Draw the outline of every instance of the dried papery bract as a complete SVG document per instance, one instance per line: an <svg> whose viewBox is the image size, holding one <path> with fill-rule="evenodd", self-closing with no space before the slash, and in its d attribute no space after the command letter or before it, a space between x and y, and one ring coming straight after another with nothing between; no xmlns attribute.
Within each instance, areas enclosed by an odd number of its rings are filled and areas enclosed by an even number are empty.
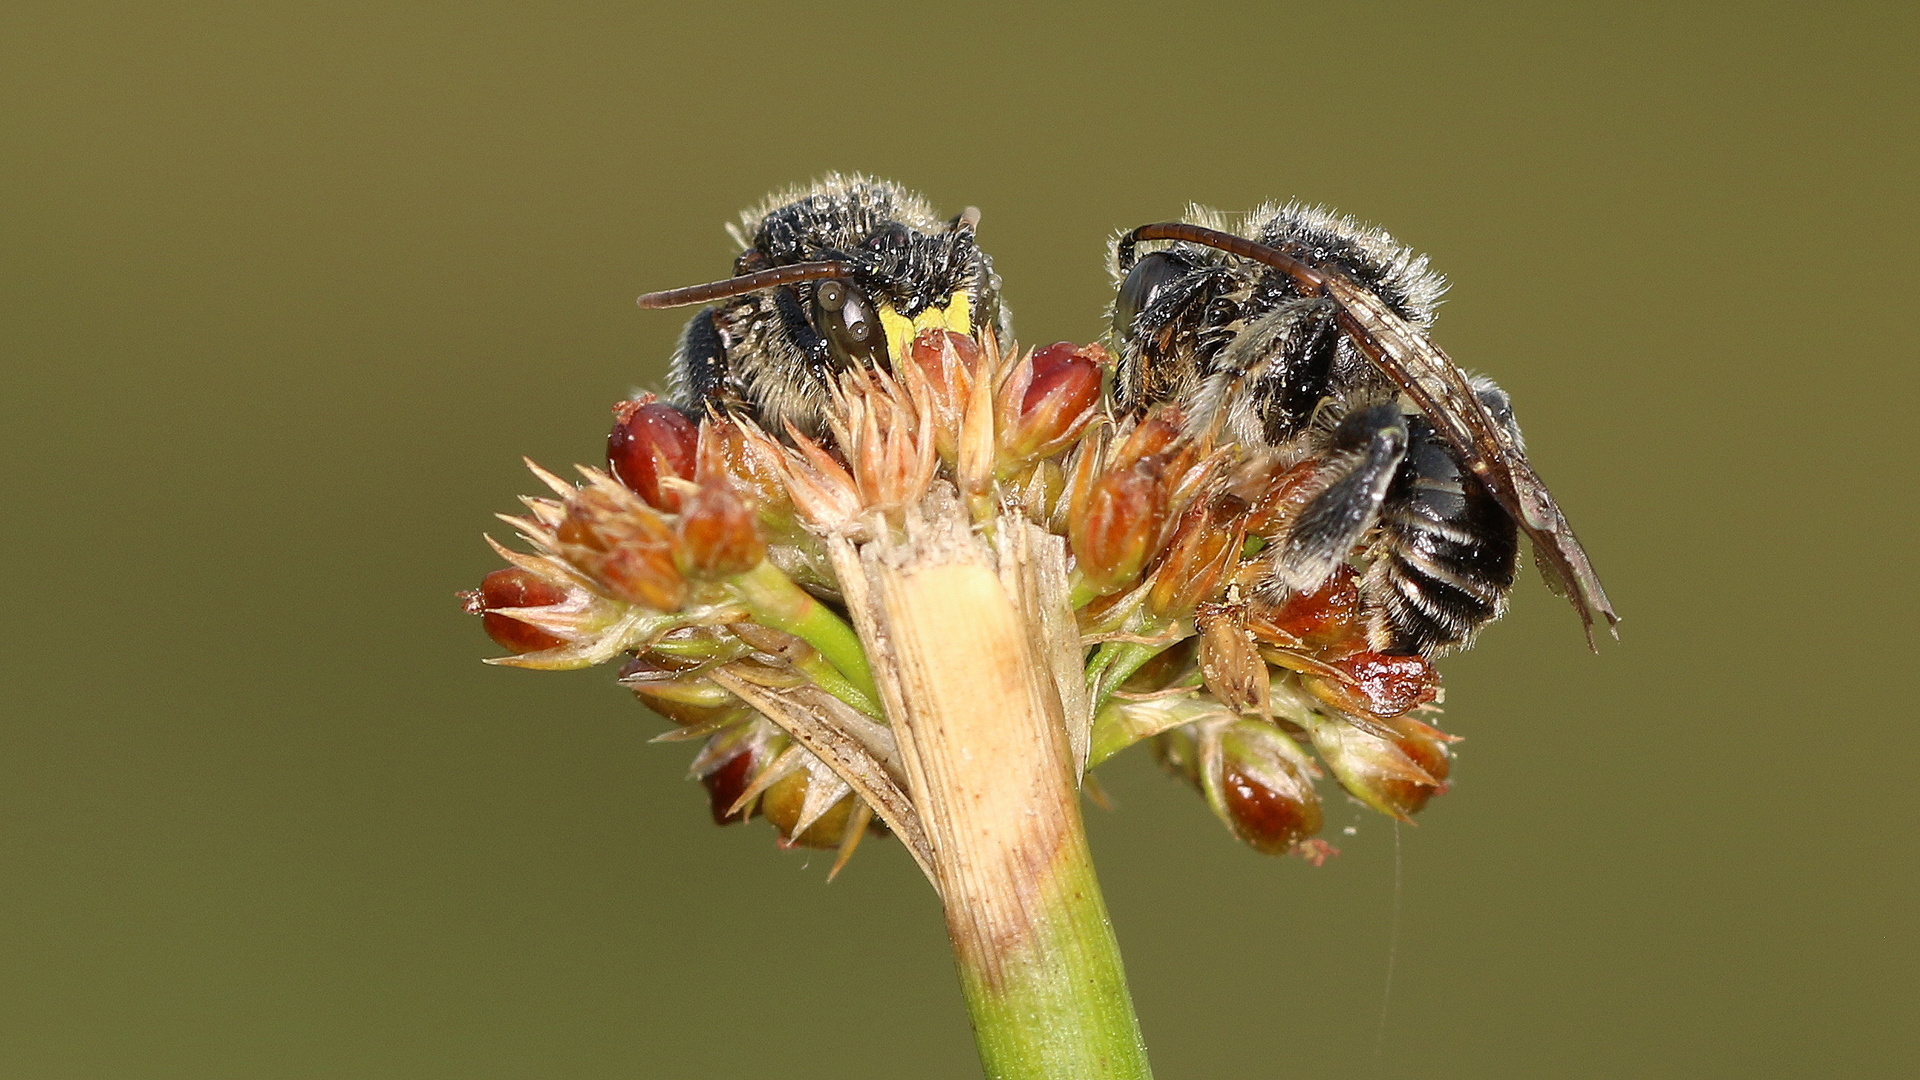
<svg viewBox="0 0 1920 1080"><path fill-rule="evenodd" d="M961 431L973 398L974 384L981 379L991 380L992 373L981 371L983 356L981 346L971 337L949 331L934 330L921 333L910 343L908 351L909 362L900 373L900 379L918 406L931 420L938 455L950 470L958 467Z"/></svg>
<svg viewBox="0 0 1920 1080"><path fill-rule="evenodd" d="M932 414L916 408L900 385L886 374L855 369L846 374L839 388L839 407L830 416L830 426L846 455L862 508L880 514L897 527L907 507L925 495L938 464Z"/></svg>
<svg viewBox="0 0 1920 1080"><path fill-rule="evenodd" d="M687 599L687 582L676 564L672 524L635 494L599 470L581 469L589 483L566 502L566 515L552 533L558 542L557 553L581 570L616 600L662 612L678 611Z"/></svg>

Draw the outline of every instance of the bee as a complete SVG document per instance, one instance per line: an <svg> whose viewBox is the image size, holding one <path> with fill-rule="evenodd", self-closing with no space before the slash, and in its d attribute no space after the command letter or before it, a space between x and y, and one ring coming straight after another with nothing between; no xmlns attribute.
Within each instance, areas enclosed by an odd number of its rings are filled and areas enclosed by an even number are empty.
<svg viewBox="0 0 1920 1080"><path fill-rule="evenodd" d="M694 416L711 408L743 412L776 432L789 424L807 435L821 435L834 374L857 365L891 370L919 331L940 327L972 335L989 326L1011 341L1008 311L999 299L1001 281L975 239L980 212L972 208L943 220L923 198L891 182L832 173L817 182L772 196L727 229L741 249L730 279L641 296L643 309L708 304L688 324L671 360L670 398Z"/></svg>
<svg viewBox="0 0 1920 1080"><path fill-rule="evenodd" d="M1595 623L1618 621L1582 546L1546 486L1529 465L1509 397L1491 381L1464 373L1428 336L1445 284L1422 257L1382 231L1322 208L1271 204L1237 219L1196 205L1182 222L1149 224L1119 235L1111 244L1116 409L1136 415L1158 402L1177 402L1199 428L1306 465L1313 477L1301 508L1272 540L1272 589L1311 592L1358 551L1370 647L1384 653L1434 655L1462 646L1505 609L1516 571L1519 532L1526 532L1550 588L1570 598L1596 648Z"/></svg>

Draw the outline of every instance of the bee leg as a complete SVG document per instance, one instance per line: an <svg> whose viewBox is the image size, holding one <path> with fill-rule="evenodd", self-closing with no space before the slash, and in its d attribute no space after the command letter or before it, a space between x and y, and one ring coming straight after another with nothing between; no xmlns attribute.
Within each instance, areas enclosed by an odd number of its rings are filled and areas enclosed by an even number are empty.
<svg viewBox="0 0 1920 1080"><path fill-rule="evenodd" d="M696 420L710 405L720 407L736 402L740 397L727 357L725 340L716 323L714 309L708 308L698 313L688 324L672 359L670 381L674 402Z"/></svg>
<svg viewBox="0 0 1920 1080"><path fill-rule="evenodd" d="M1516 449L1524 453L1524 439L1515 418L1510 395L1490 378L1478 374L1469 376L1469 385L1496 424L1512 438Z"/></svg>
<svg viewBox="0 0 1920 1080"><path fill-rule="evenodd" d="M1333 431L1324 457L1327 486L1309 501L1288 527L1278 546L1275 576L1282 584L1299 591L1312 591L1350 555L1364 534L1375 524L1388 491L1407 450L1409 435L1407 420L1393 403L1381 403L1350 414Z"/></svg>
<svg viewBox="0 0 1920 1080"><path fill-rule="evenodd" d="M790 287L780 287L773 291L775 309L787 339L800 351L816 372L827 372L833 369L828 343L815 329L804 311L797 293Z"/></svg>
<svg viewBox="0 0 1920 1080"><path fill-rule="evenodd" d="M1194 415L1209 417L1224 409L1226 429L1238 440L1257 445L1280 446L1306 431L1317 408L1329 398L1330 376L1339 335L1326 303L1316 298L1282 303L1247 326L1210 363L1205 382L1193 398Z"/></svg>

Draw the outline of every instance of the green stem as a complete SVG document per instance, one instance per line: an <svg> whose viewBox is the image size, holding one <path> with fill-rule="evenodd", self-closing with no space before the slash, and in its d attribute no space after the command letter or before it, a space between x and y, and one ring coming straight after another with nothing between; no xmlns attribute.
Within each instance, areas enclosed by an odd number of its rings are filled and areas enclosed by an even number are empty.
<svg viewBox="0 0 1920 1080"><path fill-rule="evenodd" d="M1144 665L1176 642L1170 641L1150 645L1132 641L1110 641L1102 644L1088 664L1086 672L1092 707L1097 712L1116 689Z"/></svg>
<svg viewBox="0 0 1920 1080"><path fill-rule="evenodd" d="M878 701L857 687L816 649L811 655L790 660L795 670L805 676L814 684L874 720L884 724L885 718Z"/></svg>
<svg viewBox="0 0 1920 1080"><path fill-rule="evenodd" d="M1127 988L1117 943L1105 908L1083 832L1078 830L1059 851L1049 879L1040 893L1030 935L993 955L973 955L955 939L959 972L983 1065L990 1080L1147 1080L1152 1074ZM950 928L961 914L949 909Z"/></svg>
<svg viewBox="0 0 1920 1080"><path fill-rule="evenodd" d="M763 560L756 568L729 580L735 594L750 610L759 624L796 636L811 645L843 679L837 687L815 677L821 687L869 715L880 717L879 697L865 651L855 633L842 619L795 583L771 563Z"/></svg>

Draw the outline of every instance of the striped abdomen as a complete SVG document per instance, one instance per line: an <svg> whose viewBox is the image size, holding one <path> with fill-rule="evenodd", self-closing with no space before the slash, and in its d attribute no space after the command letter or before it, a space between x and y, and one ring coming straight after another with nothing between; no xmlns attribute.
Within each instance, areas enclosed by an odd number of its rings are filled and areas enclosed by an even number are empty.
<svg viewBox="0 0 1920 1080"><path fill-rule="evenodd" d="M1382 507L1372 560L1363 581L1362 596L1373 611L1369 624L1370 646L1385 653L1434 655L1469 643L1480 628L1503 614L1517 569L1517 529L1513 520L1479 481L1464 471L1424 416L1408 415L1408 449Z"/></svg>

